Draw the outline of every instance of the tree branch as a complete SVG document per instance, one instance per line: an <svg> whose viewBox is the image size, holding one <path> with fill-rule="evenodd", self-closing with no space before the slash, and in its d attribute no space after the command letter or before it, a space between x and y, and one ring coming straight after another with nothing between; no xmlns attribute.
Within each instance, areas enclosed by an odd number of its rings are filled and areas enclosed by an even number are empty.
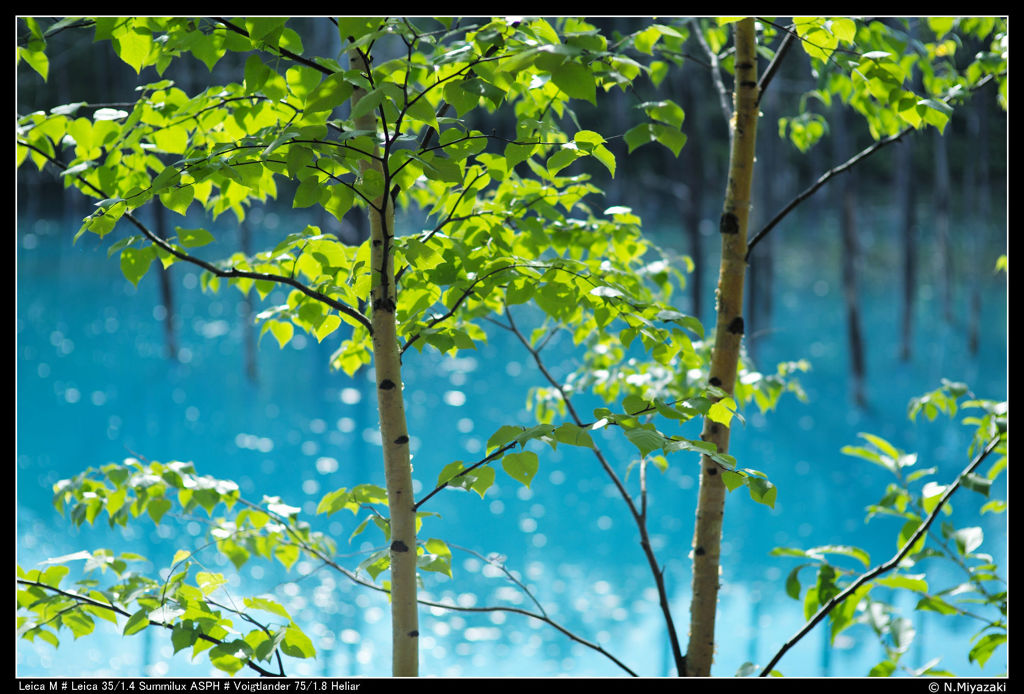
<svg viewBox="0 0 1024 694"><path fill-rule="evenodd" d="M732 117L732 111L728 91L723 82L720 71L720 67L718 57L710 47L705 39L698 19L691 19L690 23L696 37L709 59L713 79L718 95L721 109L727 122Z"/></svg>
<svg viewBox="0 0 1024 694"><path fill-rule="evenodd" d="M601 451L596 447L591 449L601 466L620 494L634 520L640 536L640 544L654 579L659 597L659 602L666 625L677 671L680 676L685 675L685 663L672 616L662 569L659 565L651 545L646 525L646 508L642 513ZM513 321L511 314L506 306L506 314L509 320L509 327L533 358L547 381L559 392L576 426L583 426L583 422L577 414L562 384L555 379L545 367L538 351L530 343Z"/></svg>
<svg viewBox="0 0 1024 694"><path fill-rule="evenodd" d="M893 569L906 557L917 542L927 533L929 528L953 494L957 491L963 478L975 470L995 449L1002 439L996 435L959 475L942 496L933 510L902 547L892 558L863 574L845 589L830 600L792 637L785 643L760 673L762 677L770 674L773 668L786 652L804 637L836 607L867 582Z"/></svg>
<svg viewBox="0 0 1024 694"><path fill-rule="evenodd" d="M844 163L830 169L823 174L809 187L795 197L760 230L752 237L748 244L746 257L748 261L755 245L765 236L784 218L800 204L810 197L833 178L863 161L885 146L899 140L914 129L912 126L907 128L895 134L879 140Z"/></svg>
<svg viewBox="0 0 1024 694"><path fill-rule="evenodd" d="M449 486L452 481L459 478L488 463L499 458L507 451L515 447L516 442L512 442L496 450L482 459L462 470L443 483L438 485L421 499L413 505L413 511L418 510L421 505L445 488Z"/></svg>
<svg viewBox="0 0 1024 694"><path fill-rule="evenodd" d="M754 246L765 236L789 213L833 178L866 159L885 146L902 138L916 128L909 126L895 134L879 140L844 163L830 169L823 174L808 188L799 194L778 213L758 232L750 240L748 244L746 258L748 262ZM994 79L996 75L988 74L970 88L971 92L975 91ZM956 95L948 95L940 100L944 103L951 102Z"/></svg>
<svg viewBox="0 0 1024 694"><path fill-rule="evenodd" d="M282 56L318 71L326 75L335 74L332 70L302 56L278 46L275 50ZM247 38L250 38L249 33L244 29L221 17L213 17L214 20L220 23L226 28Z"/></svg>
<svg viewBox="0 0 1024 694"><path fill-rule="evenodd" d="M219 277L230 279L236 278L243 279L263 280L288 285L338 311L356 320L372 335L373 329L369 319L357 310L342 303L292 278L274 274L232 269L224 270L208 262L190 255L178 249L154 233L132 214L126 211L123 216L135 226L155 245L177 258L197 266ZM66 165L28 142L18 139L17 143L41 154L49 161L63 170L67 169ZM80 175L75 175L77 179L105 199L111 197L102 190Z"/></svg>
<svg viewBox="0 0 1024 694"><path fill-rule="evenodd" d="M773 58L758 81L758 94L756 104L759 104L764 92L774 77L783 59L793 44L794 38L794 34L790 32L786 32L782 41Z"/></svg>
<svg viewBox="0 0 1024 694"><path fill-rule="evenodd" d="M637 673L599 645L586 640L544 614L536 613L520 608L504 606L490 606L470 607L436 602L417 597L417 603L424 606L456 611L481 613L492 612L508 612L532 618L549 625L573 641L602 654L631 676L636 677ZM292 530L289 520L271 512L268 512L280 521L299 547L321 560L324 564L337 571L354 583L390 596L390 590L361 578L355 573L340 565L316 547L309 545ZM269 510L239 498L239 502L267 513Z"/></svg>
<svg viewBox="0 0 1024 694"><path fill-rule="evenodd" d="M127 611L111 603L105 603L98 600L37 581L33 581L19 578L15 583L36 587L47 590L73 600L80 604L108 610L118 615L129 618L133 615ZM247 658L245 665L262 676L269 677L282 677L286 676L283 671L279 674L268 671ZM200 632L195 637L216 645L222 645L224 641ZM158 626L170 630L175 629L173 624L150 620L149 625Z"/></svg>

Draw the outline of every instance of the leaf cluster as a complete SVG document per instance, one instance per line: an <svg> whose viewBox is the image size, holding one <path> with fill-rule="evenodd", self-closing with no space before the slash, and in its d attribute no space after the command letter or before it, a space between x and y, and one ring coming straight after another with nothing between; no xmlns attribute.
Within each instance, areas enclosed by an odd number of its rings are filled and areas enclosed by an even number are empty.
<svg viewBox="0 0 1024 694"><path fill-rule="evenodd" d="M908 591L916 597L915 610L965 618L980 624L967 655L969 661L984 666L998 646L1006 642L1007 586L992 555L979 551L985 537L980 526L957 527L945 519L936 531L922 532L938 512L947 517L953 512L948 498L958 485L989 498L993 483L1006 467L1006 404L974 399L960 401L969 391L965 384L945 381L940 388L910 401L909 413L912 420L921 410L933 418L940 410L952 418L960 408L980 409L988 414L982 417L964 417L963 424L975 427L976 433L968 454L975 457L980 450L979 441L987 442L995 453L1001 454L984 475L967 470L952 487L927 480L936 474L936 468L912 470L918 462L916 454L908 454L877 435L860 433L866 445L845 446L841 452L883 467L895 477L878 503L868 506L867 520L878 516L894 518L900 523L895 540L900 559L895 571L864 581L828 613L831 642L844 630L856 624L867 626L885 648L886 658L871 669L870 676L894 675L916 632L913 620L900 614L894 600L878 596L881 588L897 592ZM808 620L854 583L862 571L872 567L868 552L853 546L830 545L807 549L776 548L772 554L810 560L791 569L786 580L786 593L801 602ZM945 561L965 576L965 580L939 590L931 586L922 565L930 561ZM916 676L953 676L949 671L937 667L937 659L910 673ZM993 499L981 506L980 513L1004 513L1008 502ZM857 560L861 570L847 568L828 558L833 555ZM806 568L814 568L815 581L805 589L799 575Z"/></svg>
<svg viewBox="0 0 1024 694"><path fill-rule="evenodd" d="M38 638L58 647L57 632L66 627L76 638L93 632L95 616L119 625L124 635L132 635L152 626L169 629L175 652L188 648L193 658L205 651L214 667L232 675L247 666L264 675L268 663L275 660L281 668L281 654L297 658L313 658L316 654L312 643L282 605L267 597L244 597L245 610L219 602L228 580L221 574L204 570L196 555L207 546L213 546L238 568L254 556L292 566L303 551L313 556L330 550L331 542L293 518L299 510L267 497L260 506L242 500L234 483L196 474L191 462L143 463L134 458L89 470L54 485L54 505L77 525L94 523L104 513L110 526L124 525L145 513L157 525L176 507L181 515L205 511L209 531L207 544L193 550L179 549L167 569L167 579L158 580L128 569L128 561L146 561L144 557L129 553L115 556L109 549L77 553L49 560L47 570L18 570L19 587L19 635L31 641ZM60 581L70 572L69 563L84 559L83 577L70 589L60 588ZM251 610L269 612L279 621L262 623L251 615ZM103 587L96 573L112 570L117 580ZM212 515L222 507L229 515Z"/></svg>

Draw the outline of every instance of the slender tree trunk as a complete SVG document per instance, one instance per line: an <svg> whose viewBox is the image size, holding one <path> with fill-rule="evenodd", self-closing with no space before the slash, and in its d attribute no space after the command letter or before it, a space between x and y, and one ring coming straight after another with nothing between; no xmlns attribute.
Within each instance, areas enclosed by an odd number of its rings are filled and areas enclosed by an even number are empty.
<svg viewBox="0 0 1024 694"><path fill-rule="evenodd" d="M758 246L748 259L747 282L747 307L745 319L746 353L755 365L759 364L759 342L771 329L771 301L773 278L773 259L772 248L774 236L769 235ZM750 226L757 228L765 223L763 211L777 208L772 194L778 176L760 177L753 184L753 205L751 209ZM767 137L759 143L759 158L768 162L782 161L784 157L778 150L778 138ZM760 113L773 113L776 91L770 89L759 102ZM773 119L768 115L768 123Z"/></svg>
<svg viewBox="0 0 1024 694"><path fill-rule="evenodd" d="M952 254L950 232L950 207L951 187L947 145L947 139L936 130L933 137L935 160L934 208L936 233L940 240L938 251L941 274L943 316L946 323L952 323L954 317L952 307L953 277Z"/></svg>
<svg viewBox="0 0 1024 694"><path fill-rule="evenodd" d="M967 201L965 205L965 217L974 220L966 239L968 264L975 269L980 268L982 240L986 234L990 208L988 189L987 143L989 135L986 110L982 108L971 108L968 112L968 132L970 138L976 145L973 149L974 156L969 157L965 165L964 194ZM980 340L981 287L980 272L970 272L967 340L969 353L973 356L978 353Z"/></svg>
<svg viewBox="0 0 1024 694"><path fill-rule="evenodd" d="M690 253L694 264L694 269L689 283L692 299L691 314L701 320L704 302L704 256L701 229L701 222L703 218L703 204L705 189L705 152L703 144L706 126L701 110L697 114L692 114L688 123L690 132L687 144L691 164L687 169L688 180L684 181L687 191L685 205L684 218ZM695 84L696 80L687 79L682 87L685 91L696 90ZM670 80L682 71L672 70L670 74Z"/></svg>
<svg viewBox="0 0 1024 694"><path fill-rule="evenodd" d="M258 341L254 325L252 293L245 293L242 300L243 312L243 340L245 344L245 369L248 380L252 383L258 382L258 366L257 349ZM240 235L240 245L242 253L247 257L251 255L251 232L248 224L243 222L239 227Z"/></svg>
<svg viewBox="0 0 1024 694"><path fill-rule="evenodd" d="M901 329L901 344L900 359L908 362L912 355L912 347L913 309L917 270L916 257L916 244L915 185L913 179L913 160L912 139L904 138L900 143L901 150L898 158L897 191L900 207L900 231L903 244L903 283Z"/></svg>
<svg viewBox="0 0 1024 694"><path fill-rule="evenodd" d="M167 357L172 360L177 360L178 353L174 325L174 310L173 291L169 269L161 266L159 274L162 301L164 308L164 322ZM166 226L166 209L161 205L156 205L154 209L156 235L163 239L167 239Z"/></svg>
<svg viewBox="0 0 1024 694"><path fill-rule="evenodd" d="M846 184L837 189L840 214L840 226L842 242L842 279L844 298L846 307L848 347L850 355L850 378L853 402L862 409L867 403L864 384L866 370L859 301L858 268L860 261L860 250L856 215L858 178L856 168L846 172ZM840 161L848 157L853 149L845 109L838 109L833 120L832 134L834 159Z"/></svg>
<svg viewBox="0 0 1024 694"><path fill-rule="evenodd" d="M416 569L417 551L414 500L412 483L408 432L405 417L400 355L395 315L397 297L393 264L394 212L386 170L379 161L364 163L364 171L375 166L385 178L384 193L370 205L369 211L372 272L376 275L371 292L371 316L375 377L390 518L390 595L392 626L392 675L410 677L418 675L418 623ZM356 120L358 130L376 130L376 116L372 113ZM353 51L352 66L367 74L371 71L360 51ZM366 93L358 88L352 95L353 108Z"/></svg>
<svg viewBox="0 0 1024 694"><path fill-rule="evenodd" d="M728 180L720 227L722 245L717 303L717 320L709 383L730 393L734 390L741 344L744 332L742 312L751 186L753 173L758 107L756 40L753 18L745 18L734 25L735 55L734 115ZM719 585L721 533L726 492L717 463L704 455L701 462L701 472L693 547L693 569L690 638L686 659L687 674L691 676L709 676L715 648L715 621ZM728 452L729 428L705 418L701 439L715 443L720 452Z"/></svg>
<svg viewBox="0 0 1024 694"><path fill-rule="evenodd" d="M867 402L864 389L865 363L859 304L857 273L860 252L857 236L855 183L852 179L842 192L842 208L841 231L843 242L843 284L847 315L848 338L850 354L850 363L853 400L857 406L863 408Z"/></svg>

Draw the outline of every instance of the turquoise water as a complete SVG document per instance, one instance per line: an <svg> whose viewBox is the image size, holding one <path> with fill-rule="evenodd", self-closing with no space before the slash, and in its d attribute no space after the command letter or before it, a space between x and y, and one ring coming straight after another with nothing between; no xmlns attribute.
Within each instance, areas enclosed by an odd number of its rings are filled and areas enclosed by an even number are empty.
<svg viewBox="0 0 1024 694"><path fill-rule="evenodd" d="M18 563L26 567L53 556L104 546L130 548L164 567L177 548L198 543L204 528L195 521L142 524L115 534L104 527L75 529L50 507L51 485L85 468L137 454L153 460L192 460L200 473L236 480L248 499L272 493L305 510L317 526L346 538L358 523L347 512L325 519L311 515L325 492L362 481L382 484L373 399L366 378L328 372L327 361L337 342L298 337L282 351L270 337L260 345L258 382L246 379L238 292L202 295L197 272L173 267L180 361L166 360L159 283L153 273L134 289L93 237L69 243L78 223L22 219L18 229L17 418ZM746 660L763 663L803 624L800 604L785 595L783 583L794 562L769 556L774 546L859 545L878 563L894 552L896 527L884 520L863 521L865 507L879 499L888 480L883 470L838 452L862 430L879 434L938 469L937 482L951 481L966 463L967 429L946 421L907 423L907 399L937 387L941 378L967 381L979 397L1006 398L1006 281L985 271L981 353L968 356L962 330L931 318L938 314L938 290L925 286L918 294L914 360L898 361L899 312L881 231L866 263L863 315L867 335L870 408L862 411L849 406L845 328L837 248L803 242L791 232L779 242L772 330L758 338L757 353L765 370L780 360L807 358L814 370L800 377L810 402L783 399L775 413L746 412L747 425L733 433L732 450L743 466L764 470L780 490L774 510L754 503L741 491L730 497L725 518L717 674L730 675ZM442 518L430 520L422 533L478 553L455 552L453 581L427 577L427 596L463 606L502 604L533 608L531 600L478 556L498 552L554 619L604 647L645 676L672 674L671 660L652 583L623 504L586 451L543 448L540 472L529 490L501 475L483 500L474 494L445 491L429 503ZM533 421L524 406L528 389L541 381L529 356L501 330L492 330L487 344L452 359L410 352L404 362L416 479L426 492L445 463L482 458L485 441L499 425ZM246 565L228 586L234 597L270 591L305 625L322 655L316 662L288 661L291 675L387 675L391 664L385 600L310 562L301 562L288 574L264 565ZM520 616L422 610L422 672L433 676L622 675L610 660ZM204 656L175 655L163 633L123 638L115 628L96 627L104 635L75 640L65 631L61 648L18 642L16 660L18 675L207 675L213 670ZM677 454L666 474L652 476L650 529L683 634L689 607L689 552L696 492L695 461ZM884 654L864 626L845 631L832 651L824 647L821 626L780 661L779 669L789 676L864 675ZM1005 670L1005 650L980 671L965 656L973 625L927 615L905 661L914 667L941 655L941 666L960 674L994 674ZM1006 559L1005 518L986 515L984 552ZM613 432L598 437L621 477L635 449ZM555 375L564 376L576 365L567 337L547 349ZM961 491L951 520L974 518L983 498ZM349 567L380 539L364 534L347 549ZM283 222L268 214L252 244L284 232ZM199 559L227 575L235 573L208 552ZM237 240L227 234L223 256L237 249ZM964 316L965 293L958 292L956 309Z"/></svg>

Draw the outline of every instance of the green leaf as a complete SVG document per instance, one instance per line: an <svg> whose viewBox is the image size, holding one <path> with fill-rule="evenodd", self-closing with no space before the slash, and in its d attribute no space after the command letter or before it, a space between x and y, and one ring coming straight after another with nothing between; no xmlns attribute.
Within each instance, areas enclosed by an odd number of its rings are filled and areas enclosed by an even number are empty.
<svg viewBox="0 0 1024 694"><path fill-rule="evenodd" d="M462 461L455 461L444 467L438 478L437 486L441 486L445 484L454 487L473 490L483 499L487 490L494 484L495 472L493 468L488 466L478 467L472 471L463 473L465 469Z"/></svg>
<svg viewBox="0 0 1024 694"><path fill-rule="evenodd" d="M266 82L272 71L262 61L258 55L254 54L248 57L244 69L244 80L246 93L251 94L260 89Z"/></svg>
<svg viewBox="0 0 1024 694"><path fill-rule="evenodd" d="M305 208L319 203L321 194L321 185L316 176L309 176L304 179L296 189L293 199L293 208Z"/></svg>
<svg viewBox="0 0 1024 694"><path fill-rule="evenodd" d="M869 676L872 677L890 677L897 668L897 663L887 660L879 663L870 669Z"/></svg>
<svg viewBox="0 0 1024 694"><path fill-rule="evenodd" d="M884 454L895 461L900 457L899 451L887 441L875 435L868 433L859 433L858 435L871 443Z"/></svg>
<svg viewBox="0 0 1024 694"><path fill-rule="evenodd" d="M763 504L773 509L777 496L777 488L769 481L760 477L749 477L747 482L751 498L756 502Z"/></svg>
<svg viewBox="0 0 1024 694"><path fill-rule="evenodd" d="M957 614L961 611L940 598L935 596L924 596L915 606L915 610L924 610L937 612L944 615Z"/></svg>
<svg viewBox="0 0 1024 694"><path fill-rule="evenodd" d="M897 574L881 577L874 582L879 585L891 588L908 590L925 594L928 590L928 584L923 574L914 576Z"/></svg>
<svg viewBox="0 0 1024 694"><path fill-rule="evenodd" d="M221 573L205 572L198 572L196 575L197 584L204 595L209 595L227 583L227 579Z"/></svg>
<svg viewBox="0 0 1024 694"><path fill-rule="evenodd" d="M830 21L830 28L833 34L840 40L851 45L855 38L857 29L856 24L853 19L845 18L832 18Z"/></svg>
<svg viewBox="0 0 1024 694"><path fill-rule="evenodd" d="M362 95L358 102L354 102L354 106L351 110L350 119L357 120L362 117L371 114L381 103L388 94L383 87L379 87Z"/></svg>
<svg viewBox="0 0 1024 694"><path fill-rule="evenodd" d="M27 46L22 47L18 47L17 54L19 59L23 59L46 81L48 77L49 60L43 48L46 43L34 40L29 42Z"/></svg>
<svg viewBox="0 0 1024 694"><path fill-rule="evenodd" d="M40 582L53 587L58 587L61 581L70 571L69 567L61 565L53 566L44 571L42 575L39 579ZM81 555L69 555L67 559L81 558ZM86 557L91 559L91 554Z"/></svg>
<svg viewBox="0 0 1024 694"><path fill-rule="evenodd" d="M373 554L358 565L357 571L364 570L374 579L389 568L390 564L390 556L388 551L380 551Z"/></svg>
<svg viewBox="0 0 1024 694"><path fill-rule="evenodd" d="M337 18L337 24L340 37L343 41L351 39L357 40L365 35L375 31L381 26L384 20L382 17L363 17L341 17Z"/></svg>
<svg viewBox="0 0 1024 694"><path fill-rule="evenodd" d="M494 449L499 448L516 439L524 431L522 427L510 425L503 425L489 437L486 446L486 450L488 453Z"/></svg>
<svg viewBox="0 0 1024 694"><path fill-rule="evenodd" d="M923 99L917 102L917 112L926 122L938 128L941 134L952 115L953 110L949 105L942 101L934 99Z"/></svg>
<svg viewBox="0 0 1024 694"><path fill-rule="evenodd" d="M640 452L641 456L645 456L654 451L664 448L667 440L657 431L645 428L636 428L632 429L628 429L624 432L627 438Z"/></svg>
<svg viewBox="0 0 1024 694"><path fill-rule="evenodd" d="M714 403L708 408L707 417L713 421L728 427L732 418L735 414L736 404L732 398L725 398Z"/></svg>
<svg viewBox="0 0 1024 694"><path fill-rule="evenodd" d="M479 95L461 87L465 81L459 82L449 82L444 88L444 96L446 101L452 105L455 109L459 116L463 116L479 104Z"/></svg>
<svg viewBox="0 0 1024 694"><path fill-rule="evenodd" d="M172 507L172 503L170 500L163 498L157 498L149 501L146 507L147 512L155 524L159 524L163 516Z"/></svg>
<svg viewBox="0 0 1024 694"><path fill-rule="evenodd" d="M983 667L998 646L1001 645L1007 641L1007 636L1004 634L993 633L985 636L979 640L971 650L969 654L969 661L976 662Z"/></svg>
<svg viewBox="0 0 1024 694"><path fill-rule="evenodd" d="M535 144L520 144L508 143L504 149L504 156L508 163L508 169L511 170L517 165L530 157L536 148Z"/></svg>
<svg viewBox="0 0 1024 694"><path fill-rule="evenodd" d="M136 286L141 279L146 273L151 263L156 257L155 249L151 246L140 249L126 248L122 251L120 257L120 265L123 275Z"/></svg>
<svg viewBox="0 0 1024 694"><path fill-rule="evenodd" d="M218 669L229 674L233 675L243 668L250 657L251 648L244 640L238 639L233 641L215 645L209 651L209 657L212 664Z"/></svg>
<svg viewBox="0 0 1024 694"><path fill-rule="evenodd" d="M320 501L316 510L316 514L326 513L330 515L342 509L347 509L351 511L355 514L358 510L359 504L353 501L351 495L346 488L340 488L325 495Z"/></svg>
<svg viewBox="0 0 1024 694"><path fill-rule="evenodd" d="M812 548L806 551L807 556L818 558L825 554L837 554L851 557L856 559L863 564L866 569L870 566L870 557L869 553L857 547L845 545L826 545Z"/></svg>
<svg viewBox="0 0 1024 694"><path fill-rule="evenodd" d="M175 625L172 630L171 637L173 652L176 653L195 644L198 638L199 632L192 626L182 622Z"/></svg>
<svg viewBox="0 0 1024 694"><path fill-rule="evenodd" d="M570 97L584 99L596 105L596 88L594 74L584 66L574 62L565 62L551 72L551 81Z"/></svg>
<svg viewBox="0 0 1024 694"><path fill-rule="evenodd" d="M194 200L195 190L193 185L186 185L179 187L175 187L164 191L159 194L160 200L165 207L183 216L187 213L188 208Z"/></svg>
<svg viewBox="0 0 1024 694"><path fill-rule="evenodd" d="M801 564L790 571L785 582L785 587L787 595L796 600L800 599L801 584L800 584L798 575L800 570L809 564Z"/></svg>
<svg viewBox="0 0 1024 694"><path fill-rule="evenodd" d="M155 194L171 186L175 185L179 182L181 175L180 171L173 165L165 167L157 177L151 182L150 193Z"/></svg>
<svg viewBox="0 0 1024 694"><path fill-rule="evenodd" d="M980 514L991 513L1003 513L1008 510L1008 506L1007 502L1000 500L992 500L983 505L980 510Z"/></svg>
<svg viewBox="0 0 1024 694"><path fill-rule="evenodd" d="M364 171L362 177L362 184L360 188L363 195L370 200L374 200L380 197L384 192L384 178L382 173L376 169L371 168Z"/></svg>
<svg viewBox="0 0 1024 694"><path fill-rule="evenodd" d="M181 227L176 227L177 237L182 246L189 248L200 247L209 244L215 240L214 236L208 231L204 229L185 229Z"/></svg>
<svg viewBox="0 0 1024 694"><path fill-rule="evenodd" d="M637 50L645 54L649 55L653 53L653 48L655 44L662 36L662 32L655 26L651 26L639 33L634 38L634 44Z"/></svg>
<svg viewBox="0 0 1024 694"><path fill-rule="evenodd" d="M721 478L727 489L731 492L744 485L747 481L746 476L738 472L730 470L725 470L721 472Z"/></svg>
<svg viewBox="0 0 1024 694"><path fill-rule="evenodd" d="M477 100L481 97L488 99L495 108L499 107L505 96L505 90L483 79L477 78L470 78L459 83L459 88L466 93L476 96Z"/></svg>
<svg viewBox="0 0 1024 694"><path fill-rule="evenodd" d="M628 415L633 416L644 413L650 413L654 409L652 403L641 397L634 395L629 395L624 398L622 403L623 411Z"/></svg>
<svg viewBox="0 0 1024 694"><path fill-rule="evenodd" d="M319 326L315 329L314 333L318 342L322 342L324 338L331 334L339 328L342 322L339 316L335 314L331 314L326 316Z"/></svg>
<svg viewBox="0 0 1024 694"><path fill-rule="evenodd" d="M153 44L152 35L141 29L132 26L126 30L120 32L115 36L114 43L115 49L121 59L132 67L138 75L146 64Z"/></svg>
<svg viewBox="0 0 1024 694"><path fill-rule="evenodd" d="M331 213L339 222L351 208L354 201L355 194L353 190L346 185L338 184L330 187L330 198L323 205L324 209Z"/></svg>
<svg viewBox="0 0 1024 694"><path fill-rule="evenodd" d="M515 453L507 453L502 459L502 466L505 472L511 477L528 488L539 467L539 463L537 454L531 451L523 451Z"/></svg>
<svg viewBox="0 0 1024 694"><path fill-rule="evenodd" d="M268 598L248 597L244 599L244 604L250 608L263 610L292 621L291 617L287 610L275 600Z"/></svg>
<svg viewBox="0 0 1024 694"><path fill-rule="evenodd" d="M672 126L678 130L682 126L685 116L683 109L670 99L656 102L647 102L640 105L649 116L653 119Z"/></svg>
<svg viewBox="0 0 1024 694"><path fill-rule="evenodd" d="M546 167L548 171L551 175L556 175L559 171L567 166L580 156L576 147L569 145L564 145L559 149L547 160Z"/></svg>
<svg viewBox="0 0 1024 694"><path fill-rule="evenodd" d="M627 144L629 154L642 145L652 142L657 142L668 148L673 152L674 156L678 156L687 139L686 135L676 128L658 123L642 123L625 132L624 138Z"/></svg>
<svg viewBox="0 0 1024 694"><path fill-rule="evenodd" d="M606 141L603 136L596 132L591 130L581 130L576 132L573 137L573 141L580 150L587 152L591 152L599 146L604 144Z"/></svg>
<svg viewBox="0 0 1024 694"><path fill-rule="evenodd" d="M921 525L921 519L910 519L902 527L897 539L897 547L901 549L910 539ZM927 538L927 534L923 534L914 545L909 552L911 555L921 551Z"/></svg>
<svg viewBox="0 0 1024 694"><path fill-rule="evenodd" d="M613 153L602 145L595 148L591 154L601 163L607 168L612 177L614 177L616 170L616 161Z"/></svg>
<svg viewBox="0 0 1024 694"><path fill-rule="evenodd" d="M286 628L286 634L284 639L281 644L281 651L287 655L298 658L316 658L316 651L312 642L306 634L293 623Z"/></svg>
<svg viewBox="0 0 1024 694"><path fill-rule="evenodd" d="M353 85L345 79L344 73L335 73L326 77L306 98L305 109L308 112L330 111L347 101L354 91Z"/></svg>
<svg viewBox="0 0 1024 694"><path fill-rule="evenodd" d="M129 618L123 629L123 635L128 636L136 633L146 628L150 623L148 616L148 610L144 609L140 609Z"/></svg>
<svg viewBox="0 0 1024 694"><path fill-rule="evenodd" d="M554 430L553 435L556 441L570 445L592 448L596 447L586 428L582 427L567 421Z"/></svg>

